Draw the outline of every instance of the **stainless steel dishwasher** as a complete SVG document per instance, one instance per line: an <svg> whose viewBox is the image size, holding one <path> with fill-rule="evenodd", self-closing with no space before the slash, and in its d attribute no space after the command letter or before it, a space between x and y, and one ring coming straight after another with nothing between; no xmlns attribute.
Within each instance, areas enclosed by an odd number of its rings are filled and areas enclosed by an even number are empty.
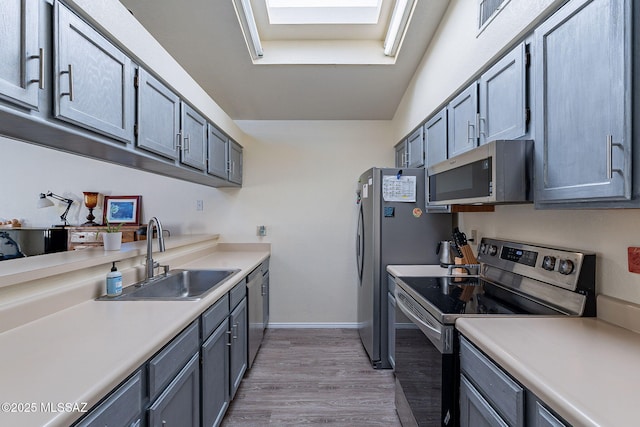
<svg viewBox="0 0 640 427"><path fill-rule="evenodd" d="M248 366L250 369L252 365L262 341L264 333L263 300L263 279L262 264L249 274L247 286L248 312L249 324L248 357L249 355Z"/></svg>

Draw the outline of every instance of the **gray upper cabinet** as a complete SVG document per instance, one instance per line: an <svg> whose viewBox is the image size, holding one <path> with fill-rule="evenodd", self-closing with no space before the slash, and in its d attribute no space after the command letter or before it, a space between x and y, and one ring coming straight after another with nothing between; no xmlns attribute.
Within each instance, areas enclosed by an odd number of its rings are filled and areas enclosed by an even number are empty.
<svg viewBox="0 0 640 427"><path fill-rule="evenodd" d="M516 139L526 134L526 119L527 115L526 96L526 48L525 43L521 43L481 76L479 82L479 109L480 115L478 125L478 133L481 144L500 139Z"/></svg>
<svg viewBox="0 0 640 427"><path fill-rule="evenodd" d="M137 122L136 126L137 140L137 147L144 149L171 159L177 159L179 154L178 149L180 134L180 98L172 91L142 68L139 68L137 78L138 91L137 96Z"/></svg>
<svg viewBox="0 0 640 427"><path fill-rule="evenodd" d="M477 82L475 82L453 99L448 105L448 156L452 157L467 151L477 146L477 132L478 110Z"/></svg>
<svg viewBox="0 0 640 427"><path fill-rule="evenodd" d="M535 30L535 124L536 203L628 200L631 196L631 95L631 65L633 57L631 47L631 0L571 0Z"/></svg>
<svg viewBox="0 0 640 427"><path fill-rule="evenodd" d="M55 2L54 74L54 111L57 118L64 120L122 141L129 142L133 139L133 69L130 59L106 39L59 2Z"/></svg>
<svg viewBox="0 0 640 427"><path fill-rule="evenodd" d="M409 156L408 161L408 168L416 168L424 166L424 136L423 127L421 126L413 132L407 139Z"/></svg>
<svg viewBox="0 0 640 427"><path fill-rule="evenodd" d="M228 177L228 181L238 184L242 184L243 168L243 148L233 140L229 140L227 157Z"/></svg>
<svg viewBox="0 0 640 427"><path fill-rule="evenodd" d="M395 152L395 167L401 168L408 167L408 155L409 157L408 148L408 144L406 139L396 144L394 148Z"/></svg>
<svg viewBox="0 0 640 427"><path fill-rule="evenodd" d="M182 131L181 132L182 142L180 146L180 150L181 154L180 159L181 163L195 168L201 170L205 170L206 164L207 134L208 136L208 124L205 118L187 104L182 101L181 116Z"/></svg>
<svg viewBox="0 0 640 427"><path fill-rule="evenodd" d="M44 50L38 47L38 2L31 0L0 0L0 9L2 13L0 24L0 82L0 98L8 100L16 104L30 108L37 109L38 105L38 87L44 87Z"/></svg>
<svg viewBox="0 0 640 427"><path fill-rule="evenodd" d="M225 135L214 126L210 124L208 126L208 157L207 172L220 178L228 179L227 168L226 154L228 143L228 137Z"/></svg>
<svg viewBox="0 0 640 427"><path fill-rule="evenodd" d="M447 109L444 108L425 123L424 128L425 136L426 166L428 167L447 159Z"/></svg>

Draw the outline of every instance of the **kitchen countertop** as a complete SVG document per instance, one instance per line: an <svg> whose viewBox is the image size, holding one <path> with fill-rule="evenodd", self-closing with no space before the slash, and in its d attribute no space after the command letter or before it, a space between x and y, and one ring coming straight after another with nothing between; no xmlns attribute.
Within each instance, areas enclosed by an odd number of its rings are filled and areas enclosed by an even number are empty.
<svg viewBox="0 0 640 427"><path fill-rule="evenodd" d="M455 326L473 343L573 426L629 426L639 424L637 414L640 378L640 334L597 318L484 318L459 318Z"/></svg>
<svg viewBox="0 0 640 427"><path fill-rule="evenodd" d="M435 277L446 276L448 269L444 268L439 265L387 265L387 271L396 277L409 277L407 276L419 277L424 276Z"/></svg>
<svg viewBox="0 0 640 427"><path fill-rule="evenodd" d="M220 249L201 258L171 267L176 268L239 268L241 271L232 276L204 298L198 301L101 301L89 300L4 332L0 334L0 377L2 381L0 387L0 426L58 426L68 425L82 416L82 412L56 412L44 410L47 404L86 404L86 409L90 408L151 357L176 335L270 255L269 244L227 245L220 244ZM12 404L17 412L8 412L6 403ZM24 405L34 410L30 412L24 411Z"/></svg>

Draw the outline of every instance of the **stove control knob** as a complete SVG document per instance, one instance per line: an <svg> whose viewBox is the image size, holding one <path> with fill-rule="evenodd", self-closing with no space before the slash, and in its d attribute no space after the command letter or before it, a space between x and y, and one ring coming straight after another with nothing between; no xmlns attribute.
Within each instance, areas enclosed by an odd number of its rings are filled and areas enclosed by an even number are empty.
<svg viewBox="0 0 640 427"><path fill-rule="evenodd" d="M480 249L480 253L487 253L487 245L485 243L481 243Z"/></svg>
<svg viewBox="0 0 640 427"><path fill-rule="evenodd" d="M497 246L495 245L490 245L488 251L489 255L494 256L497 254L498 250Z"/></svg>
<svg viewBox="0 0 640 427"><path fill-rule="evenodd" d="M559 263L559 267L558 271L563 275L567 275L571 274L574 270L574 265L573 261L566 259L564 260L560 260Z"/></svg>
<svg viewBox="0 0 640 427"><path fill-rule="evenodd" d="M552 256L544 256L542 263L542 268L548 271L553 271L555 268L556 262L556 258Z"/></svg>

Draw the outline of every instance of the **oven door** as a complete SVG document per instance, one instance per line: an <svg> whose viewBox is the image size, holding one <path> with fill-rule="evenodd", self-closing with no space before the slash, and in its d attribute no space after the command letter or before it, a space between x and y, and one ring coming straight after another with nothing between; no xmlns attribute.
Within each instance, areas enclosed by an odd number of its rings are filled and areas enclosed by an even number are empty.
<svg viewBox="0 0 640 427"><path fill-rule="evenodd" d="M450 345L447 352L443 352L442 342L451 339L454 331L453 326L441 324L421 307L414 299L400 288L396 286L395 359L396 397L396 409L403 427L415 427L452 426L456 424L457 380L456 357Z"/></svg>

